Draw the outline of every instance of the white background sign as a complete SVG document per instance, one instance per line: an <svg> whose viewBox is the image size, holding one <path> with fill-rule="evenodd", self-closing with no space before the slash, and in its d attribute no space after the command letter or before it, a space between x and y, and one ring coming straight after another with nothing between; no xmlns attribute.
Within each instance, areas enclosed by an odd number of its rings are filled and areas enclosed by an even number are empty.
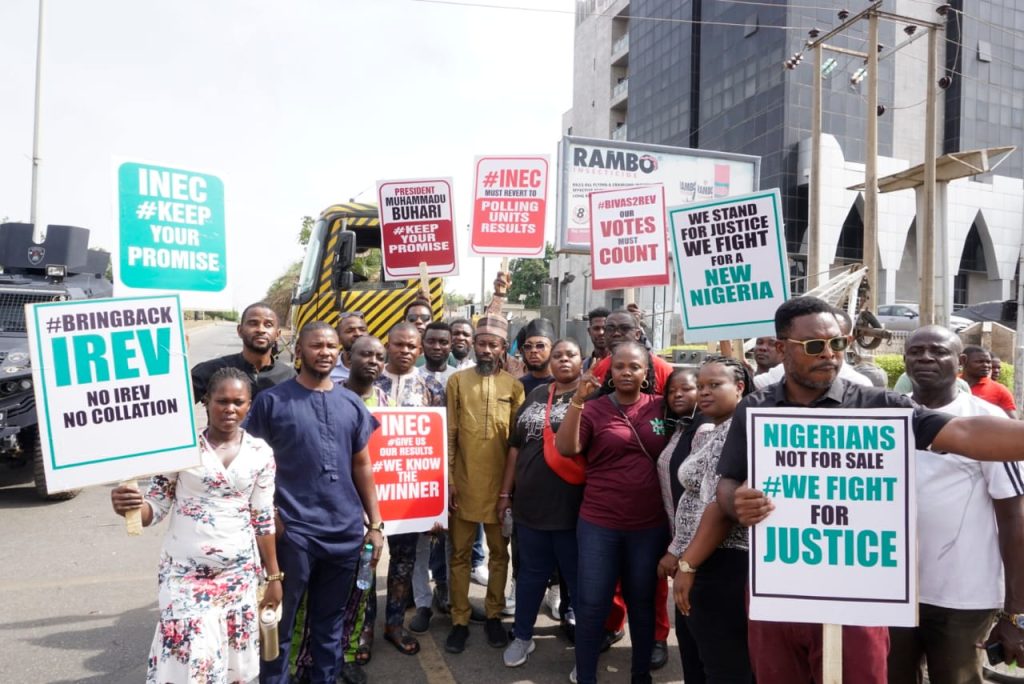
<svg viewBox="0 0 1024 684"><path fill-rule="evenodd" d="M665 224L664 188L660 185L595 192L590 194L590 212L593 225L591 255L592 289L599 290L618 288L665 285L669 284L669 270Z"/></svg>
<svg viewBox="0 0 1024 684"><path fill-rule="evenodd" d="M42 451L48 489L53 492L190 468L200 464L194 424L191 387L180 302L177 296L155 296L44 303L25 306Z"/></svg>
<svg viewBox="0 0 1024 684"><path fill-rule="evenodd" d="M556 248L560 251L585 253L589 250L591 229L589 194L597 191L662 183L664 187L667 207L753 192L758 189L760 157L658 145L619 142L565 136L560 143L558 207L559 227Z"/></svg>
<svg viewBox="0 0 1024 684"><path fill-rule="evenodd" d="M789 296L786 254L779 191L775 189L745 196L668 208L668 213L679 286L681 291L682 320L686 342L699 342L774 334L774 312Z"/></svg>
<svg viewBox="0 0 1024 684"><path fill-rule="evenodd" d="M543 257L545 249L545 226L547 186L549 160L547 155L530 156L495 156L477 157L475 163L475 193L470 247L473 254L479 256L497 255L502 256L516 255L524 258Z"/></svg>
<svg viewBox="0 0 1024 684"><path fill-rule="evenodd" d="M747 410L749 483L771 497L776 509L750 532L750 619L858 625L916 626L917 619L916 497L911 456L915 450L911 409L874 409L840 410L780 408Z"/></svg>

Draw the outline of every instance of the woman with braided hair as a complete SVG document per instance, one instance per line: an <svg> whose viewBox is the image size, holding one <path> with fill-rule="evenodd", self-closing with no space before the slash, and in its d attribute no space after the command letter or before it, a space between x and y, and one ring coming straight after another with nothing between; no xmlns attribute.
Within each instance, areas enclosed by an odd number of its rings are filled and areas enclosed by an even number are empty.
<svg viewBox="0 0 1024 684"><path fill-rule="evenodd" d="M747 684L753 681L747 643L747 616L745 604L748 545L747 529L733 522L719 507L715 497L718 480L717 465L736 408L743 396L752 392L753 382L748 366L737 360L722 355L705 358L697 377L697 409L706 420L694 432L690 454L670 477L676 477L682 488L673 519L673 538L659 566L659 573L674 574L673 589L676 605L685 618L683 623L696 644L704 674L686 678L712 683Z"/></svg>

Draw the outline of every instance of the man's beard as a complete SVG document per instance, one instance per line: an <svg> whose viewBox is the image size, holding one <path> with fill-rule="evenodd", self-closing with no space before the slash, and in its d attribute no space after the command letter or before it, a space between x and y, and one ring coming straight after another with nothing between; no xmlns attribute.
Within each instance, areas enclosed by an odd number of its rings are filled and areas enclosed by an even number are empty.
<svg viewBox="0 0 1024 684"><path fill-rule="evenodd" d="M546 361L540 364L532 364L524 360L524 365L527 370L531 372L538 372L547 370L548 366L548 362Z"/></svg>
<svg viewBox="0 0 1024 684"><path fill-rule="evenodd" d="M475 366L477 373L483 376L487 376L493 374L497 367L497 363L494 359L482 361L478 360Z"/></svg>
<svg viewBox="0 0 1024 684"><path fill-rule="evenodd" d="M451 350L451 354L456 360L461 361L465 359L469 354L469 348L457 348L453 346Z"/></svg>

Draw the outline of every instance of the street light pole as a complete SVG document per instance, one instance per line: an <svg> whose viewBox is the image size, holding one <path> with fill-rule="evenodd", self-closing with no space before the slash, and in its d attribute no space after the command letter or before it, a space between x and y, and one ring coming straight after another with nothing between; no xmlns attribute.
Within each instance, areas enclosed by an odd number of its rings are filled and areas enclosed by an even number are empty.
<svg viewBox="0 0 1024 684"><path fill-rule="evenodd" d="M821 75L823 51L822 45L819 41L814 47L815 64L812 76L813 87L812 112L812 123L811 176L809 180L809 202L807 284L808 289L816 288L820 282L820 272L819 263L820 259L821 219L821 147L822 125L822 79Z"/></svg>

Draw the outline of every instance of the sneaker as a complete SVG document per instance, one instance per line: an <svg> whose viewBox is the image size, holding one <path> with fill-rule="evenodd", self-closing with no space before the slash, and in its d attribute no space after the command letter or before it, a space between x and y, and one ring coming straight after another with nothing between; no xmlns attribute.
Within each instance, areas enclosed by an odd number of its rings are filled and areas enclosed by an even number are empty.
<svg viewBox="0 0 1024 684"><path fill-rule="evenodd" d="M354 662L346 662L342 664L340 678L345 684L367 684L367 676L362 667Z"/></svg>
<svg viewBox="0 0 1024 684"><path fill-rule="evenodd" d="M505 648L508 644L508 635L499 618L488 618L485 623L485 632L487 639L489 645L495 648Z"/></svg>
<svg viewBox="0 0 1024 684"><path fill-rule="evenodd" d="M410 622L408 627L411 632L422 634L429 630L431 620L434 612L428 607L421 607L416 609L416 613Z"/></svg>
<svg viewBox="0 0 1024 684"><path fill-rule="evenodd" d="M605 652L611 648L611 646L623 639L625 635L625 629L615 631L606 631L604 639L600 649L601 653Z"/></svg>
<svg viewBox="0 0 1024 684"><path fill-rule="evenodd" d="M553 620L560 620L560 608L561 598L559 585L555 584L548 588L545 595L544 602L548 609Z"/></svg>
<svg viewBox="0 0 1024 684"><path fill-rule="evenodd" d="M657 670L662 668L668 663L668 651L666 641L660 640L654 642L651 658L650 670Z"/></svg>
<svg viewBox="0 0 1024 684"><path fill-rule="evenodd" d="M445 651L455 654L462 653L465 649L469 634L468 626L464 625L454 625L448 635L445 642Z"/></svg>
<svg viewBox="0 0 1024 684"><path fill-rule="evenodd" d="M525 640L514 638L503 653L503 661L506 667L517 667L526 663L529 655L535 650L535 643L533 639Z"/></svg>
<svg viewBox="0 0 1024 684"><path fill-rule="evenodd" d="M488 585L489 573L486 564L482 564L472 568L470 577L471 582L485 587Z"/></svg>
<svg viewBox="0 0 1024 684"><path fill-rule="evenodd" d="M487 620L486 613L475 606L471 604L470 622L474 624L484 624Z"/></svg>
<svg viewBox="0 0 1024 684"><path fill-rule="evenodd" d="M515 594L515 588L516 584L514 578L510 584L510 588L508 593L505 598L505 606L502 610L502 614L508 616L514 616L515 614L516 603Z"/></svg>
<svg viewBox="0 0 1024 684"><path fill-rule="evenodd" d="M577 669L575 665L569 676L569 681L573 684L577 684Z"/></svg>

